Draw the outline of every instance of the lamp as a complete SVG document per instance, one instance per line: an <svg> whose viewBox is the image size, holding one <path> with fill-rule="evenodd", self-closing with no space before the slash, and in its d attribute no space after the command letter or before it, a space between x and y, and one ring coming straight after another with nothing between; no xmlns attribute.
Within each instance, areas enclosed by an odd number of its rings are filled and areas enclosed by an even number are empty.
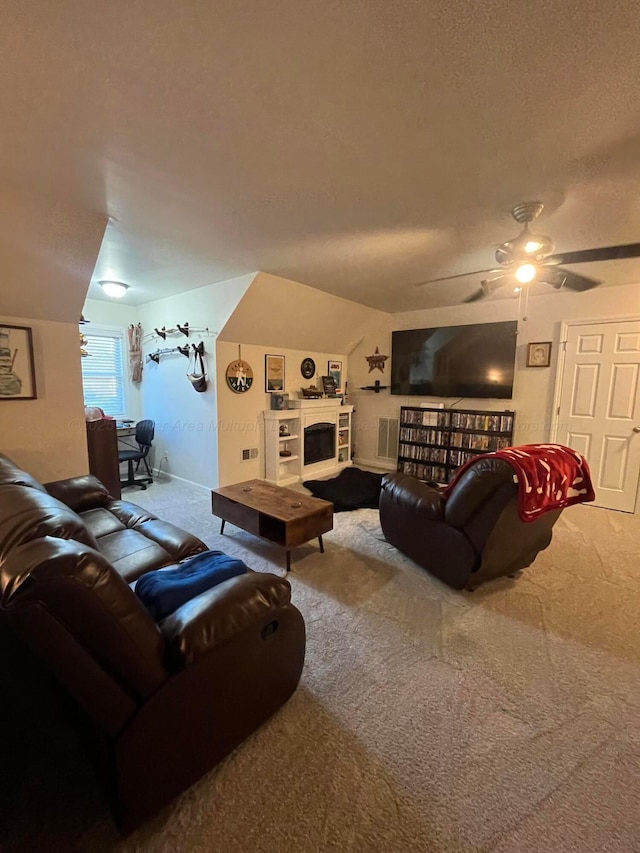
<svg viewBox="0 0 640 853"><path fill-rule="evenodd" d="M100 281L99 284L106 295L112 298L119 298L123 297L128 289L128 285L120 282L112 281Z"/></svg>

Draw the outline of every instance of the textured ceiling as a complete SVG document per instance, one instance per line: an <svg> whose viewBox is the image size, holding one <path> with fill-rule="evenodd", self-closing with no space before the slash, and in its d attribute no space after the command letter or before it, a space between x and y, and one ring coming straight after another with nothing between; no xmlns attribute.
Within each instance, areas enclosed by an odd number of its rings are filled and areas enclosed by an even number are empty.
<svg viewBox="0 0 640 853"><path fill-rule="evenodd" d="M537 197L548 205L544 225L561 251L640 239L640 35L636 5L625 0L517 3L512 0L404 0L271 0L97 2L81 0L44 4L4 0L0 176L21 191L55 197L89 217L106 213L114 218L106 232L94 278L118 278L132 285L126 301L138 303L251 271L264 270L389 311L456 303L478 285L475 280L415 289L412 281L491 265L495 245L517 232L507 212L516 201ZM640 262L624 261L590 268L610 283L640 282Z"/></svg>

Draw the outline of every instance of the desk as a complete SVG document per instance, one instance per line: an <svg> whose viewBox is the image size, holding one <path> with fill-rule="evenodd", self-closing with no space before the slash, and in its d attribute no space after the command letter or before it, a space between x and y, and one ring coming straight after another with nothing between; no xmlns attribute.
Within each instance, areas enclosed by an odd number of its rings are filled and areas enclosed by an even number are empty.
<svg viewBox="0 0 640 853"><path fill-rule="evenodd" d="M89 471L101 481L114 499L121 499L119 464L117 446L116 423L111 419L102 419L100 420L86 422L87 440L89 464Z"/></svg>

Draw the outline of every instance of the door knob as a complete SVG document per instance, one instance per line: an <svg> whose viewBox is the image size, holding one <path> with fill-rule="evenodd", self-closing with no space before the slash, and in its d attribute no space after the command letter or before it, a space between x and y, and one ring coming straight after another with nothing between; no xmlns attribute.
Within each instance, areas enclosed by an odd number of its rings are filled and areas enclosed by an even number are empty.
<svg viewBox="0 0 640 853"><path fill-rule="evenodd" d="M633 432L636 433L640 433L640 426L637 426L633 427Z"/></svg>

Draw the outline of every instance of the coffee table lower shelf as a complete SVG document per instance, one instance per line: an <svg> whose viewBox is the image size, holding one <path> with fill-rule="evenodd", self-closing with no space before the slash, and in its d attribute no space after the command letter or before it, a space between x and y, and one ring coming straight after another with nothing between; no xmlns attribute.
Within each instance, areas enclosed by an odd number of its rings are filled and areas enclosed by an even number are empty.
<svg viewBox="0 0 640 853"><path fill-rule="evenodd" d="M221 535L227 522L285 549L286 555L286 570L290 571L292 549L317 538L321 553L324 553L323 534L333 529L333 503L309 497L298 492L258 480L252 480L212 491L212 512L221 519Z"/></svg>

